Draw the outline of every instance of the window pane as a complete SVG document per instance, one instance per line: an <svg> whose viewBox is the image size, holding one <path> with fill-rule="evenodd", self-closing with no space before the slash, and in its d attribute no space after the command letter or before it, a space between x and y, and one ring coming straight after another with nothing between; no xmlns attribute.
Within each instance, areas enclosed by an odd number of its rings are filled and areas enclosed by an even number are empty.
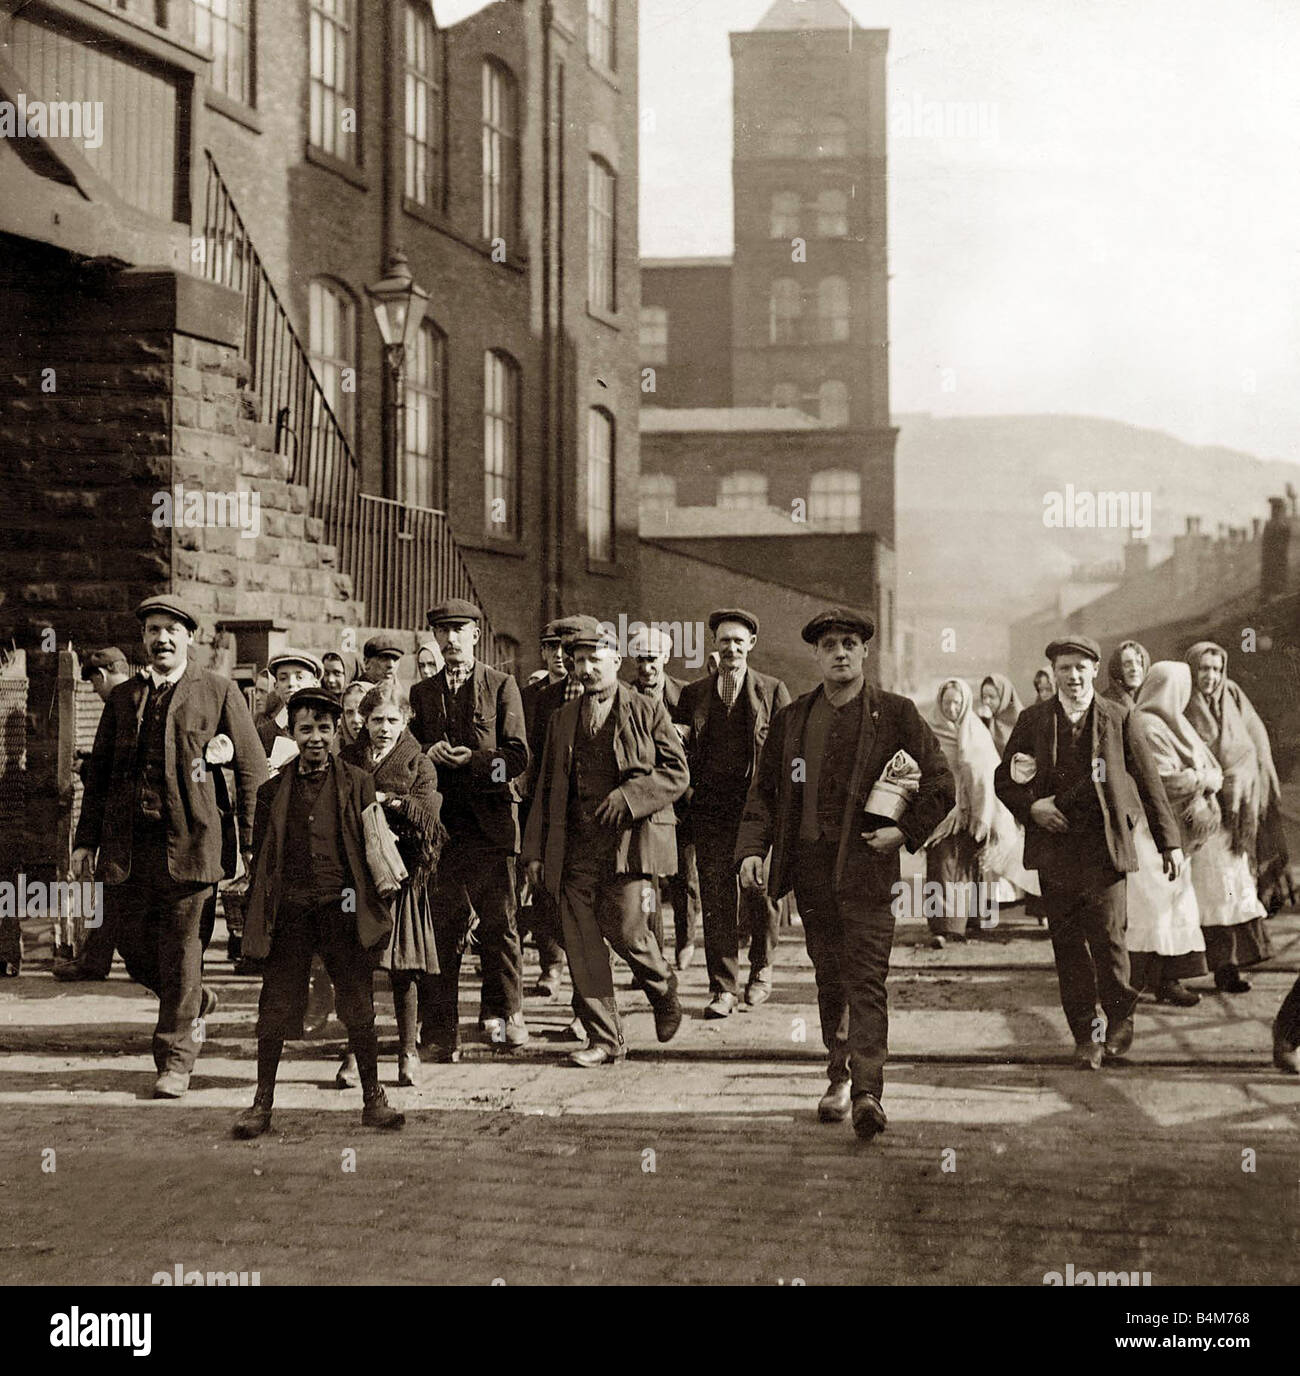
<svg viewBox="0 0 1300 1376"><path fill-rule="evenodd" d="M615 177L611 169L599 159L589 159L588 198L588 278L589 304L594 308L609 312L615 311Z"/></svg>
<svg viewBox="0 0 1300 1376"><path fill-rule="evenodd" d="M833 380L822 383L819 389L819 408L820 418L824 424L838 426L847 426L849 422L848 389L842 381Z"/></svg>
<svg viewBox="0 0 1300 1376"><path fill-rule="evenodd" d="M510 539L517 535L518 421L517 416L518 369L513 360L504 354L489 352L485 357L484 431L485 528L489 534Z"/></svg>
<svg viewBox="0 0 1300 1376"><path fill-rule="evenodd" d="M800 198L797 192L778 192L773 194L771 204L770 238L792 238L800 234Z"/></svg>
<svg viewBox="0 0 1300 1376"><path fill-rule="evenodd" d="M640 322L640 346L641 362L649 364L665 364L669 361L667 357L668 335L668 312L664 307L643 305L641 309Z"/></svg>
<svg viewBox="0 0 1300 1376"><path fill-rule="evenodd" d="M397 482L398 499L408 505L441 508L445 459L443 378L445 373L445 338L436 325L426 322L422 326L409 352L406 372L404 461Z"/></svg>
<svg viewBox="0 0 1300 1376"><path fill-rule="evenodd" d="M790 344L800 342L800 319L802 312L802 301L798 283L792 279L777 279L772 283L770 303L770 343L775 344Z"/></svg>
<svg viewBox="0 0 1300 1376"><path fill-rule="evenodd" d="M767 503L768 480L765 474L747 471L737 471L720 479L717 505L722 508L751 510L763 508Z"/></svg>
<svg viewBox="0 0 1300 1376"><path fill-rule="evenodd" d="M309 286L309 357L311 366L329 405L350 443L354 440L355 408L355 312L351 299L332 283L316 279Z"/></svg>
<svg viewBox="0 0 1300 1376"><path fill-rule="evenodd" d="M613 420L607 413L599 409L589 411L587 482L587 513L588 557L593 560L610 561L613 557Z"/></svg>
<svg viewBox="0 0 1300 1376"><path fill-rule="evenodd" d="M435 32L427 4L417 0L409 0L406 9L405 85L405 196L425 206L441 207L442 114L443 87L441 34Z"/></svg>
<svg viewBox="0 0 1300 1376"><path fill-rule="evenodd" d="M848 236L848 198L845 192L838 190L828 190L820 193L817 203L817 232L820 237L833 238Z"/></svg>
<svg viewBox="0 0 1300 1376"><path fill-rule="evenodd" d="M845 279L834 277L821 280L818 289L818 337L820 342L843 342L850 338L849 288Z"/></svg>
<svg viewBox="0 0 1300 1376"><path fill-rule="evenodd" d="M846 532L857 532L860 528L860 476L857 472L842 470L829 470L814 474L810 482L809 497L809 521L823 530Z"/></svg>
<svg viewBox="0 0 1300 1376"><path fill-rule="evenodd" d="M612 72L615 66L614 39L614 0L588 0L588 52L592 61Z"/></svg>
<svg viewBox="0 0 1300 1376"><path fill-rule="evenodd" d="M344 128L344 112L351 112L348 124L355 124L355 88L353 20L355 0L311 0L309 57L310 65L310 139L313 145L332 155L348 161L356 161L356 128Z"/></svg>
<svg viewBox="0 0 1300 1376"><path fill-rule="evenodd" d="M237 0L193 0L195 46L208 53L212 59L207 80L214 89L240 102L253 103L248 81L251 51L251 36L248 8Z"/></svg>
<svg viewBox="0 0 1300 1376"><path fill-rule="evenodd" d="M485 63L483 69L482 146L482 225L484 237L488 239L503 238L508 242L515 232L517 209L517 143L516 96L513 78L502 68L492 63Z"/></svg>

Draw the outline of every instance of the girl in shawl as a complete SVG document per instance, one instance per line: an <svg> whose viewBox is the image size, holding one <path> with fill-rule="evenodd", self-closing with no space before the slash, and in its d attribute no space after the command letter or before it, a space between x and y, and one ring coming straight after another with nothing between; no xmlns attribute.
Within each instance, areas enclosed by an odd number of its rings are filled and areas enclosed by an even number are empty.
<svg viewBox="0 0 1300 1376"><path fill-rule="evenodd" d="M359 658L355 653L348 651L329 651L321 656L322 668L321 685L336 696L342 696L348 684L362 679L362 671Z"/></svg>
<svg viewBox="0 0 1300 1376"><path fill-rule="evenodd" d="M1139 868L1127 876L1127 945L1130 955L1130 982L1135 989L1154 991L1157 1001L1183 1007L1196 1006L1201 996L1181 985L1183 979L1207 973L1205 947L1191 865L1184 866L1177 881L1168 881L1143 811L1133 834ZM1191 671L1185 663L1162 661L1148 667L1137 695L1133 724L1150 747L1172 808L1178 817L1184 853L1191 856L1219 829L1220 817L1216 796L1223 782L1221 769L1185 715L1192 695Z"/></svg>
<svg viewBox="0 0 1300 1376"><path fill-rule="evenodd" d="M941 685L932 724L957 785L955 805L926 842L926 880L943 884L942 915L927 916L936 949L944 946L948 935L965 941L968 918L980 908L976 900L981 875L1011 875L1029 879L1023 868L1023 843L1015 820L994 792L994 775L999 759L993 740L973 710L973 691L963 679L949 679Z"/></svg>
<svg viewBox="0 0 1300 1376"><path fill-rule="evenodd" d="M419 645L416 656L416 663L418 675L420 680L428 679L434 677L441 671L443 664L441 653L436 643L429 642Z"/></svg>
<svg viewBox="0 0 1300 1376"><path fill-rule="evenodd" d="M343 711L336 739L336 754L356 742L362 732L364 724L361 708L361 704L372 685L367 679L349 683L343 691L342 700Z"/></svg>
<svg viewBox="0 0 1300 1376"><path fill-rule="evenodd" d="M377 799L394 834L409 876L394 899L394 931L379 967L389 972L399 1032L399 1085L415 1085L419 1071L418 1028L421 984L439 969L428 886L435 873L446 833L440 819L441 796L437 790L437 772L407 728L411 709L399 684L390 680L369 688L359 706L365 724L359 738L341 752L342 760L373 773ZM346 1060L339 1074L346 1080L349 1067Z"/></svg>
<svg viewBox="0 0 1300 1376"><path fill-rule="evenodd" d="M1125 640L1113 652L1108 663L1108 686L1101 692L1104 697L1130 707L1135 705L1138 693L1151 666L1150 654L1140 643L1132 640Z"/></svg>
<svg viewBox="0 0 1300 1376"><path fill-rule="evenodd" d="M1247 697L1226 675L1227 655L1223 648L1207 640L1192 646L1185 657L1195 682L1186 716L1222 769L1223 781L1218 796L1222 822L1208 842L1192 857L1193 877L1206 944L1207 960L1221 992L1247 992L1251 986L1239 973L1240 967L1267 959L1271 950L1253 868L1260 820L1276 802L1280 790L1265 730Z"/></svg>
<svg viewBox="0 0 1300 1376"><path fill-rule="evenodd" d="M1056 691L1053 675L1051 669L1045 667L1036 672L1033 679L1036 701L1045 701L1054 696Z"/></svg>
<svg viewBox="0 0 1300 1376"><path fill-rule="evenodd" d="M1023 708L1022 704L1010 679L999 673L990 673L981 684L981 698L988 715L986 721L995 743L999 757L1003 755L1012 730Z"/></svg>

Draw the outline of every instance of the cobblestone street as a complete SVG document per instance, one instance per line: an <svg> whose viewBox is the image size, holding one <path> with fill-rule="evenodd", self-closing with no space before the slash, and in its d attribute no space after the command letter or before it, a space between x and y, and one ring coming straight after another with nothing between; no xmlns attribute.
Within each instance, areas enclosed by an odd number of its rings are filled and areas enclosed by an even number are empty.
<svg viewBox="0 0 1300 1376"><path fill-rule="evenodd" d="M384 1078L409 1125L393 1137L360 1129L360 1094L331 1088L339 1039L294 1045L285 1059L272 1134L250 1145L229 1138L231 1119L252 1097L256 980L234 978L224 960L208 962L221 1001L188 1096L176 1105L149 1100L152 1001L119 972L105 984L60 986L41 970L0 987L0 1181L10 1222L0 1246L3 1283L146 1284L157 1270L259 1271L262 1285L313 1283L830 1283L1037 1284L1053 1269L1151 1272L1151 1285L1295 1284L1300 1278L1300 1085L1270 1068L1268 1027L1300 955L1300 922L1288 917L1272 923L1277 955L1244 997L1208 994L1194 1010L1141 1005L1131 1061L1095 1076L1073 1070L1045 934L1023 920L966 946L931 952L918 924L903 924L894 955L887 1133L870 1146L814 1118L823 1083L811 972L797 928L784 936L774 999L719 1024L701 1020L706 978L698 960L682 982L690 1018L672 1045L656 1045L644 999L621 992L633 1056L625 1066L584 1073L564 1063L568 997L528 1000L532 1046L507 1058L473 1042L459 1066L426 1066L420 1089L396 1090L391 1000L379 987ZM472 1015L476 994L467 978L461 1008Z"/></svg>

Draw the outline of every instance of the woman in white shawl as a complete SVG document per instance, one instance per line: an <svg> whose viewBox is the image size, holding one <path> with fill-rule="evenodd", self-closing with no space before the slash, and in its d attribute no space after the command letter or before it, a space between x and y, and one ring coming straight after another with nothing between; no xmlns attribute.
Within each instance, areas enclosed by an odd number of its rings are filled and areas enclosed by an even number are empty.
<svg viewBox="0 0 1300 1376"><path fill-rule="evenodd" d="M1153 992L1159 1002L1182 1007L1196 1006L1201 996L1182 986L1181 980L1208 973L1191 864L1172 883L1167 877L1143 811L1133 834L1139 868L1127 876L1127 943L1130 959L1130 982L1136 990ZM1184 853L1192 856L1218 829L1220 814L1215 796L1222 784L1222 772L1185 715L1192 693L1191 671L1185 663L1161 661L1151 665L1136 695L1132 727L1142 733L1151 750L1170 804L1178 817Z"/></svg>
<svg viewBox="0 0 1300 1376"><path fill-rule="evenodd" d="M963 679L949 679L941 685L931 723L956 782L956 804L926 842L926 880L943 883L942 917L928 917L935 947L942 947L949 935L965 940L968 917L981 911L976 896L982 892L991 899L997 899L993 885L1001 876L1021 888L1038 893L1037 876L1023 869L1023 836L1012 814L996 797L993 780L1000 758L992 737L973 709L973 691ZM989 887L978 890L982 878Z"/></svg>
<svg viewBox="0 0 1300 1376"><path fill-rule="evenodd" d="M1254 868L1260 824L1275 804L1280 791L1266 732L1247 696L1226 675L1227 655L1222 646L1206 641L1191 646L1185 657L1196 682L1186 716L1222 768L1223 782L1219 793L1222 821L1211 840L1192 858L1192 870L1206 943L1207 959L1221 993L1247 992L1251 986L1239 973L1240 967L1257 963L1271 956L1271 944L1263 921L1266 911L1258 895Z"/></svg>

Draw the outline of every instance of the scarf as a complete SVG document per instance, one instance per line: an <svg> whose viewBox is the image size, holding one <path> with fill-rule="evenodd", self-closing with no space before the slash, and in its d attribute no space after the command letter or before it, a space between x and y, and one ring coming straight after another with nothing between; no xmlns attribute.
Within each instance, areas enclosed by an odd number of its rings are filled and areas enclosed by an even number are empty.
<svg viewBox="0 0 1300 1376"><path fill-rule="evenodd" d="M1185 715L1212 752L1224 772L1224 786L1219 796L1233 851L1254 856L1259 821L1281 794L1265 727L1239 685L1227 677L1227 653L1221 646L1204 640L1188 649L1185 659L1194 676L1206 654L1215 653L1222 659L1223 676L1216 691L1208 695L1196 688Z"/></svg>
<svg viewBox="0 0 1300 1376"><path fill-rule="evenodd" d="M1122 704L1135 705L1137 694L1124 683L1121 663L1123 652L1130 648L1138 650L1145 678L1151 667L1150 653L1140 643L1133 640L1125 640L1112 653L1108 662L1108 684L1101 694L1105 697Z"/></svg>
<svg viewBox="0 0 1300 1376"><path fill-rule="evenodd" d="M947 824L947 835L957 830L969 831L980 843L988 839L999 804L994 789L994 774L999 763L999 756L993 738L973 710L973 694L969 684L960 679L949 679L940 685L930 722L956 782L956 804L940 830ZM955 687L962 696L957 721L950 720L942 710L942 698L950 687Z"/></svg>
<svg viewBox="0 0 1300 1376"><path fill-rule="evenodd" d="M999 757L1003 754L1012 731L1023 707L1013 684L1007 676L997 672L988 674L982 683L994 685L998 695L998 702L988 723Z"/></svg>
<svg viewBox="0 0 1300 1376"><path fill-rule="evenodd" d="M343 664L345 689L348 684L363 679L363 670L359 656L355 652L344 650L326 652L322 659L337 659Z"/></svg>
<svg viewBox="0 0 1300 1376"><path fill-rule="evenodd" d="M385 809L385 815L399 839L399 848L415 885L425 884L435 874L447 833L440 819L441 798L436 785L436 775L424 757L421 747L408 730L404 730L387 754L376 765L372 759L372 746L364 726L355 741L340 752L340 759L373 775L376 790L403 799L401 811Z"/></svg>

